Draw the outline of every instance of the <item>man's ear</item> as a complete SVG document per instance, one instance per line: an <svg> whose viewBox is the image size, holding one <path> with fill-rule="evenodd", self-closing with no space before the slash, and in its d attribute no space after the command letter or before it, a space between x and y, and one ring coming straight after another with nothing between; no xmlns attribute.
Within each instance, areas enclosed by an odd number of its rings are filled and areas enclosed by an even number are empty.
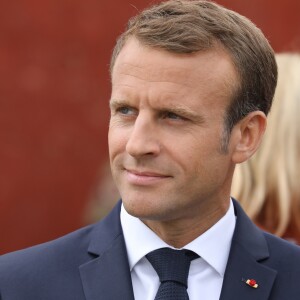
<svg viewBox="0 0 300 300"><path fill-rule="evenodd" d="M240 121L236 125L233 129L233 140L234 146L232 156L232 161L237 164L237 163L241 163L245 161L251 157L255 153L261 142L266 127L267 121L266 115L261 111L254 111L249 114Z"/></svg>

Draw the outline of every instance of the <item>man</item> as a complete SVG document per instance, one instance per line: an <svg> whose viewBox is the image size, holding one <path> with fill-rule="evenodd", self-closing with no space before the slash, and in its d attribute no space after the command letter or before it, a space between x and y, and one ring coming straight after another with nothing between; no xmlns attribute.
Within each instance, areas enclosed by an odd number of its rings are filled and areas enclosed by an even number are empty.
<svg viewBox="0 0 300 300"><path fill-rule="evenodd" d="M248 159L258 149L266 124L266 116L270 108L276 84L277 72L273 51L262 33L248 20L211 2L170 0L144 11L130 21L127 30L118 40L111 62L112 93L110 102L111 114L109 133L109 145L112 174L123 199L107 218L99 223L70 234L57 240L25 250L3 256L0 261L0 291L2 300L37 299L85 299L90 300L109 299L197 299L214 300L267 299L278 300L299 298L300 248L261 231L249 220L235 200L230 199L230 187L235 165ZM186 273L182 282L181 273Z"/></svg>

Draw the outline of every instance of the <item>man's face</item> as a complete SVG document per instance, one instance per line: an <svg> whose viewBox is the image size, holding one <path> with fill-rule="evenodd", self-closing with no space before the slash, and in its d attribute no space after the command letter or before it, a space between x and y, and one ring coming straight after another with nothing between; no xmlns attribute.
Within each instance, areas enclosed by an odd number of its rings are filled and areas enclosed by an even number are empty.
<svg viewBox="0 0 300 300"><path fill-rule="evenodd" d="M147 220L170 221L178 219L200 218L202 214L209 215L229 202L229 192L234 165L231 159L231 148L229 144L228 153L222 153L221 146L225 111L230 101L234 83L238 80L229 56L223 50L217 49L191 54L175 54L162 50L143 46L133 38L128 40L116 60L112 74L111 117L109 131L109 149L112 173L127 211L134 216Z"/></svg>

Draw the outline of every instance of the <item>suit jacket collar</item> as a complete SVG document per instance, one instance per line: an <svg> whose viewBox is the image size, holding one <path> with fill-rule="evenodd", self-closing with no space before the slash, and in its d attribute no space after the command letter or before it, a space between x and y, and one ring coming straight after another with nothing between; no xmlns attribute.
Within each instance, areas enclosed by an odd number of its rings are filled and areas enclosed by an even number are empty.
<svg viewBox="0 0 300 300"><path fill-rule="evenodd" d="M262 231L255 226L246 215L238 203L234 199L234 205L237 218L236 226L224 278L220 300L248 300L252 299L260 300L264 300L268 299L275 279L277 274L277 271L266 266L262 263L270 257L268 246ZM247 279L254 279L258 284L258 288L254 288L246 284Z"/></svg>
<svg viewBox="0 0 300 300"><path fill-rule="evenodd" d="M133 290L131 280L131 276L127 256L126 248L122 232L120 221L120 211L121 203L119 203L108 216L101 222L96 225L92 233L91 240L88 250L93 259L90 261L80 266L80 273L86 300L112 299L134 300Z"/></svg>
<svg viewBox="0 0 300 300"><path fill-rule="evenodd" d="M102 221L97 224L94 229L91 236L91 241L88 250L91 256L92 260L80 266L80 272L85 295L87 300L111 299L134 300L131 278L126 249L120 221L120 211L121 203L120 201L110 214ZM255 226L246 215L238 203L234 199L234 205L237 221L223 283L220 300L254 300L268 300L274 281L276 277L277 271L266 266L262 263L269 258L269 253L268 246L262 231ZM255 279L258 284L258 288L256 289L246 284L246 279Z"/></svg>

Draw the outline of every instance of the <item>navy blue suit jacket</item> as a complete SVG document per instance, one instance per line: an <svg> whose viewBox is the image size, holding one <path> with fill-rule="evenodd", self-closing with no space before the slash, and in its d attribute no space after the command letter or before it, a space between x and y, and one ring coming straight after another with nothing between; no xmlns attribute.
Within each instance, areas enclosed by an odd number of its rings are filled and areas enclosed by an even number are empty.
<svg viewBox="0 0 300 300"><path fill-rule="evenodd" d="M134 298L125 245L120 222L120 202L105 219L94 225L89 226L53 241L9 254L0 257L0 300L133 300ZM300 248L276 237L263 232L254 225L244 213L239 204L234 202L237 221L220 298L222 300L300 300ZM248 279L255 279L259 285L256 289L251 287L243 281Z"/></svg>

